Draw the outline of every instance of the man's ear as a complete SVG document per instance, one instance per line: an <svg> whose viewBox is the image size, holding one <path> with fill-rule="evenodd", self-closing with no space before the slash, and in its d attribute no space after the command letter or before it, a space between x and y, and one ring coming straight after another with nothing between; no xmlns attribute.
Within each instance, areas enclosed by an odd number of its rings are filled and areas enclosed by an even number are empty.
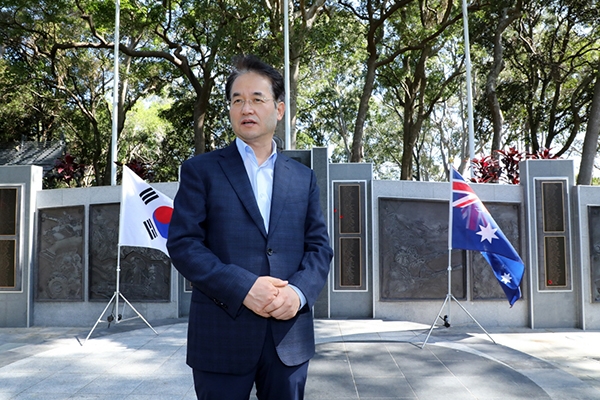
<svg viewBox="0 0 600 400"><path fill-rule="evenodd" d="M279 122L283 117L285 113L285 103L283 102L277 102L277 109L278 113L277 118Z"/></svg>

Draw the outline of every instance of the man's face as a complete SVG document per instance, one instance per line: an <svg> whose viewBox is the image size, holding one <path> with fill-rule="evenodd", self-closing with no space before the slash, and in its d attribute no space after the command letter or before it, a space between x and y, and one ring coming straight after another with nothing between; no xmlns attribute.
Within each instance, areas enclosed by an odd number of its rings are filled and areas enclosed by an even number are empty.
<svg viewBox="0 0 600 400"><path fill-rule="evenodd" d="M250 145L255 144L270 145L278 121L282 119L285 108L284 103L276 101L273 97L270 80L262 75L252 72L248 72L239 76L234 82L231 89L230 118L232 127L237 137Z"/></svg>

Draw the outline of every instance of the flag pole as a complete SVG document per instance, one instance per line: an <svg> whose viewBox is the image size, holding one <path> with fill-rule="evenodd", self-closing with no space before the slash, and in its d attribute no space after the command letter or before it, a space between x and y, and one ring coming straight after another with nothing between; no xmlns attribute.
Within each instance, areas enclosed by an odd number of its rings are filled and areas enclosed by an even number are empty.
<svg viewBox="0 0 600 400"><path fill-rule="evenodd" d="M118 124L119 112L119 104L118 100L119 96L119 47L120 39L119 35L120 25L120 0L115 0L115 21L114 44L114 66L113 95L112 126L111 135L110 166L111 184L112 186L116 185L116 173L117 147Z"/></svg>
<svg viewBox="0 0 600 400"><path fill-rule="evenodd" d="M450 160L449 167L450 184L449 213L448 238L448 257L447 278L448 284L447 293L444 301L436 317L433 322L421 347L422 350L428 341L438 319L438 318L443 320L446 328L450 328L450 305L453 300L479 327L490 339L495 345L496 343L490 335L476 319L472 315L453 295L451 289L452 257L451 258L452 252L453 216L453 194L454 168L452 164L452 160ZM447 315L442 318L441 315L446 304L448 307Z"/></svg>
<svg viewBox="0 0 600 400"><path fill-rule="evenodd" d="M291 136L291 116L290 114L291 108L290 79L289 41L290 34L289 29L289 0L283 0L284 12L284 74L285 104L285 112L284 116L285 128L285 149L288 150L292 149Z"/></svg>
<svg viewBox="0 0 600 400"><path fill-rule="evenodd" d="M452 263L452 251L453 219L453 182L454 178L452 168L453 170L453 160L451 159L449 164L450 166L450 177L449 181L450 185L449 210L448 235L448 257L447 276L448 283L447 294L447 298L452 296L451 285ZM451 318L451 301L448 301L447 315L443 317L445 327L449 327Z"/></svg>
<svg viewBox="0 0 600 400"><path fill-rule="evenodd" d="M87 336L82 345L86 343L98 324L98 323L103 322L102 318L114 300L114 306L111 313L107 318L108 328L113 321L117 324L131 319L140 318L154 333L158 335L158 333L142 315L125 297L120 291L120 279L121 241L123 229L125 196L125 186L122 179L121 190L121 196L118 238L117 249L116 280L115 291L113 295ZM125 305L128 305L137 315L126 319L122 318L125 311ZM124 301L122 313L119 313L119 297ZM123 176L125 176L127 166L123 166ZM115 311L117 315L115 316Z"/></svg>

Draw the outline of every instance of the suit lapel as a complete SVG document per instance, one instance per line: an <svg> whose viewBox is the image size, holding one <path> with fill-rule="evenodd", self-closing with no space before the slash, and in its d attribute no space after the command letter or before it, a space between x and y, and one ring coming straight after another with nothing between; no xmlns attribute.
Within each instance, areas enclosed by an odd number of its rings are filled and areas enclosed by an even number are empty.
<svg viewBox="0 0 600 400"><path fill-rule="evenodd" d="M290 169L288 165L289 159L281 154L278 154L275 165L274 174L273 190L272 194L269 232L273 232L282 214L287 199L288 189L289 185L293 178Z"/></svg>
<svg viewBox="0 0 600 400"><path fill-rule="evenodd" d="M219 162L226 176L241 202L251 217L254 222L259 228L265 238L267 234L264 226L264 222L261 214L255 199L245 166L234 142L234 143L224 149L221 154L222 158Z"/></svg>

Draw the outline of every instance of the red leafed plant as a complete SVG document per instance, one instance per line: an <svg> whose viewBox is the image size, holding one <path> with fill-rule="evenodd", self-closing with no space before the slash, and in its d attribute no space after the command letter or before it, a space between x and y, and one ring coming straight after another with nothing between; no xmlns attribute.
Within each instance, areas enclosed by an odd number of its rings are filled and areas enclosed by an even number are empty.
<svg viewBox="0 0 600 400"><path fill-rule="evenodd" d="M74 187L81 186L87 167L85 164L76 162L74 157L68 153L61 158L56 159L54 168L46 173L44 180L44 184L45 188L70 187Z"/></svg>
<svg viewBox="0 0 600 400"><path fill-rule="evenodd" d="M154 173L150 164L136 159L132 159L128 163L124 164L128 167L141 178L148 181L154 181ZM121 166L121 163L117 163L117 165Z"/></svg>
<svg viewBox="0 0 600 400"><path fill-rule="evenodd" d="M519 162L525 159L555 159L559 157L551 154L551 150L543 148L535 153L520 152L515 147L511 147L507 150L497 150L498 157L495 158L490 155L479 158L475 158L471 161L475 177L470 180L477 183L498 183L502 182L510 184L520 184Z"/></svg>

